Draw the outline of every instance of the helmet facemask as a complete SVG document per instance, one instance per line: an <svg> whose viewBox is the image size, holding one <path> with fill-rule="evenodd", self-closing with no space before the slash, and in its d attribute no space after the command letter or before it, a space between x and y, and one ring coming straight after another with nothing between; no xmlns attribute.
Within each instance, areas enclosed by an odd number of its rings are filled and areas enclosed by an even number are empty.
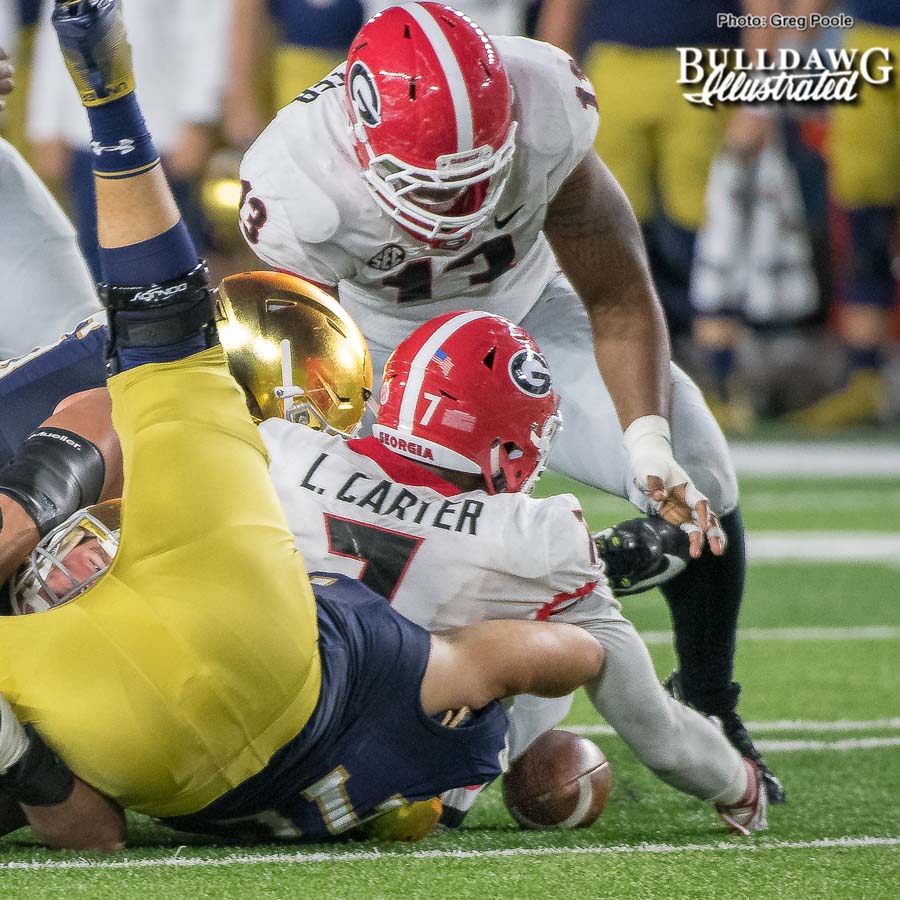
<svg viewBox="0 0 900 900"><path fill-rule="evenodd" d="M32 552L13 580L10 593L13 612L19 615L45 611L61 605L83 593L95 584L109 568L118 548L121 524L121 501L115 500L92 506L77 512L47 534ZM77 569L86 570L79 575Z"/></svg>
<svg viewBox="0 0 900 900"><path fill-rule="evenodd" d="M405 163L392 154L375 155L368 141L361 142L369 157L363 176L376 203L402 227L425 240L441 241L457 239L466 235L485 221L495 208L510 175L515 147L516 122L511 122L505 141L495 153L488 144L476 150L439 156L436 169L421 168Z"/></svg>

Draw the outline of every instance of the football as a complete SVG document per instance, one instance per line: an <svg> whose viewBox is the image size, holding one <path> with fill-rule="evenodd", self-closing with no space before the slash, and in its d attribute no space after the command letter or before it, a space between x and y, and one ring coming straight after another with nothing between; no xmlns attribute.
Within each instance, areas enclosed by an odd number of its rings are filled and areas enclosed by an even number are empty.
<svg viewBox="0 0 900 900"><path fill-rule="evenodd" d="M566 829L590 827L604 811L612 784L611 768L604 754L593 742L567 731L551 730L540 737L513 763L503 778L503 795L508 811L520 826L531 829Z"/></svg>

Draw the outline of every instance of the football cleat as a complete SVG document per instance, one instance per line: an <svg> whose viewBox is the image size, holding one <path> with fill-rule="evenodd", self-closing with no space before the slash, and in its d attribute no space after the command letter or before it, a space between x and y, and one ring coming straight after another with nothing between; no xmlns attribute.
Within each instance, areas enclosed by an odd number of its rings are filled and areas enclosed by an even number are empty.
<svg viewBox="0 0 900 900"><path fill-rule="evenodd" d="M10 705L4 696L0 693L0 776L5 775L9 769L22 759L28 749L29 743L27 733L19 721Z"/></svg>
<svg viewBox="0 0 900 900"><path fill-rule="evenodd" d="M56 0L52 14L52 20L68 70L85 106L99 106L121 98L134 90L131 50L127 38L119 0Z"/></svg>
<svg viewBox="0 0 900 900"><path fill-rule="evenodd" d="M743 757L753 762L761 774L768 802L774 804L783 804L787 802L786 792L780 780L770 769L755 746L746 729L741 718L736 711L723 715L709 716L716 719L727 739ZM666 678L663 685L667 692L680 702L693 708L706 715L707 714L686 700L678 672L674 671Z"/></svg>
<svg viewBox="0 0 900 900"><path fill-rule="evenodd" d="M719 717L723 732L729 741L741 755L750 760L757 767L764 786L768 802L775 804L783 804L787 802L786 792L780 780L767 766L746 730L741 717L735 712Z"/></svg>
<svg viewBox="0 0 900 900"><path fill-rule="evenodd" d="M747 769L748 785L744 795L734 804L716 804L716 809L721 819L729 830L746 837L755 832L766 830L768 826L767 815L767 794L763 782L763 777L759 767L754 761L744 758L743 762Z"/></svg>
<svg viewBox="0 0 900 900"><path fill-rule="evenodd" d="M448 829L459 828L470 811L488 784L476 786L457 788L444 792L441 796L442 810L438 824Z"/></svg>
<svg viewBox="0 0 900 900"><path fill-rule="evenodd" d="M601 531L593 536L600 557L604 562L607 578L616 597L640 593L669 580L682 572L690 559L690 538L683 530L659 517L643 517L626 521Z"/></svg>

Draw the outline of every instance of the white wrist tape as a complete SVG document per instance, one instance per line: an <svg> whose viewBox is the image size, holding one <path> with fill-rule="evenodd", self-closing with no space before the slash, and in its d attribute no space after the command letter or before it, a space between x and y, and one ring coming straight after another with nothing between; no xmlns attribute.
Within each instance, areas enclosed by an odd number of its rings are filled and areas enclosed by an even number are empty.
<svg viewBox="0 0 900 900"><path fill-rule="evenodd" d="M636 477L640 474L639 467L635 465L637 460L654 459L672 459L671 436L669 423L665 418L655 415L647 415L635 419L624 432L623 443L630 460ZM664 476L663 472L652 473Z"/></svg>

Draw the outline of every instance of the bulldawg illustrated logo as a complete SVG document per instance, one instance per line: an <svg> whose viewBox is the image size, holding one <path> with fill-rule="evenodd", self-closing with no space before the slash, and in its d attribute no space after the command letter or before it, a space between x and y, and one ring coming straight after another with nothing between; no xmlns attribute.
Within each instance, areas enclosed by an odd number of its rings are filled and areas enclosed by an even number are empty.
<svg viewBox="0 0 900 900"><path fill-rule="evenodd" d="M770 55L761 50L752 55L743 49L678 47L680 64L678 85L697 86L691 91L685 91L684 96L690 103L712 107L725 103L768 103L781 101L802 103L825 102L850 102L857 98L862 82L877 86L888 84L894 75L895 66L888 48L810 50L803 54L791 48L783 48Z"/></svg>

